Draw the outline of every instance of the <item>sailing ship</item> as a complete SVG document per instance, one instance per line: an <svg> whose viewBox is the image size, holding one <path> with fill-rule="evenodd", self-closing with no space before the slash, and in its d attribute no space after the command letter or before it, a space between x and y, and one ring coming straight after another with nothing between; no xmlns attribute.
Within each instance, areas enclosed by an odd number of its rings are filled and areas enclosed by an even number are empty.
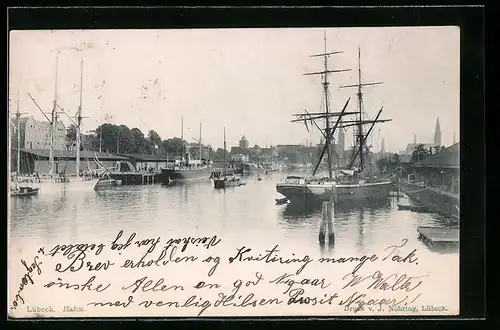
<svg viewBox="0 0 500 330"><path fill-rule="evenodd" d="M9 121L16 131L17 156L16 159L16 171L11 175L10 188L10 195L13 197L17 197L32 196L38 194L39 188L33 186L34 180L24 180L20 175L20 161L21 157L20 148L20 120L21 114L19 110L19 93L17 93L17 99L16 104L17 108L16 113L16 124L15 126Z"/></svg>
<svg viewBox="0 0 500 330"><path fill-rule="evenodd" d="M225 127L224 129L224 166L222 171L212 174L214 184L214 188L219 189L224 189L224 188L240 186L245 184L240 177L236 175L234 170L227 170L226 153L226 140Z"/></svg>
<svg viewBox="0 0 500 330"><path fill-rule="evenodd" d="M40 186L40 191L62 188L72 190L90 190L94 187L98 180L93 173L88 172L81 175L80 170L80 148L81 144L80 137L80 131L82 118L82 96L83 74L83 59L81 60L80 91L80 96L78 110L75 117L76 122L69 116L70 120L72 120L76 127L76 178L69 178L64 171L56 174L53 173L54 169L54 132L58 118L59 111L65 114L67 113L59 106L57 98L58 68L58 54L56 58L55 83L55 90L53 103L50 120L32 96L28 93L29 96L36 106L45 117L50 124L49 161L49 172L48 176L42 177L36 174L36 181Z"/></svg>
<svg viewBox="0 0 500 330"><path fill-rule="evenodd" d="M329 98L329 83L328 78L329 74L336 72L350 71L350 69L334 70L328 70L328 58L332 55L342 53L342 51L326 52L326 36L325 34L325 51L321 54L311 55L311 57L322 57L324 61L324 71L307 73L303 75L321 75L325 101L325 112L313 113L295 114L295 119L291 122L303 122L308 130L308 123L313 125L322 133L325 143L311 177L290 176L286 178L284 183L276 184L276 190L291 201L330 201L339 202L373 200L388 200L392 186L392 182L388 180L380 180L375 177L366 162L369 155L369 149L367 145L367 139L372 131L375 124L391 121L391 119L378 119L383 108L380 108L374 120L364 119L362 87L381 84L381 82L361 83L361 52L358 46L358 83L354 85L339 86L343 88L357 87L358 106L357 111L345 111L351 98L349 98L340 112L331 112ZM332 142L335 131L344 128L355 127L355 144L347 167L333 172L333 153ZM328 177L319 177L315 176L323 160L325 153L327 153ZM318 125L318 120L324 120L325 124L323 129ZM344 120L348 116L354 116L354 119ZM370 125L368 130L364 130L366 125ZM332 121L336 118L332 127Z"/></svg>
<svg viewBox="0 0 500 330"><path fill-rule="evenodd" d="M198 141L199 147L199 160L191 160L188 150L183 148L180 164L175 164L161 170L162 178L163 183L168 185L175 181L208 179L211 174L211 168L207 159L206 161L202 160L201 128L201 123L200 126L200 136ZM181 121L181 138L184 146L183 133L183 118Z"/></svg>

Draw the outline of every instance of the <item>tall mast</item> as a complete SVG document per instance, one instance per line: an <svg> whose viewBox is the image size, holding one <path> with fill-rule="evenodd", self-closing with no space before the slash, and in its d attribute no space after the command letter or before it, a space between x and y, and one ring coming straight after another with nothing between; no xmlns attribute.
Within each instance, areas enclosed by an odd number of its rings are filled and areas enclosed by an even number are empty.
<svg viewBox="0 0 500 330"><path fill-rule="evenodd" d="M17 92L16 111L17 134L17 162L16 171L19 175L20 171L20 121L19 102L19 92Z"/></svg>
<svg viewBox="0 0 500 330"><path fill-rule="evenodd" d="M200 152L199 157L200 162L201 164L202 156L202 151L201 136L201 124L200 122L199 142L199 154Z"/></svg>
<svg viewBox="0 0 500 330"><path fill-rule="evenodd" d="M378 119L382 111L381 108L374 120L363 120L363 113L362 87L367 86L372 86L382 84L382 82L375 82L363 83L361 76L361 61L360 59L361 55L360 48L358 45L358 80L357 84L340 86L340 88L348 88L355 87L357 88L358 108L356 122L352 124L349 122L344 122L342 126L343 127L357 126L356 141L358 147L355 151L351 160L350 166L352 166L359 153L360 161L360 165L359 172L361 173L364 169L364 151L367 138L371 132L375 124L384 122L391 121L391 119ZM362 127L366 124L372 124L366 134L364 132Z"/></svg>
<svg viewBox="0 0 500 330"><path fill-rule="evenodd" d="M49 176L52 176L54 167L54 129L56 124L57 116L56 112L57 104L57 93L58 71L58 60L59 52L56 57L55 83L53 106L51 114L50 130L49 134L50 134L49 157Z"/></svg>
<svg viewBox="0 0 500 330"><path fill-rule="evenodd" d="M226 130L224 126L224 154L223 158L224 164L224 176L226 173Z"/></svg>
<svg viewBox="0 0 500 330"><path fill-rule="evenodd" d="M325 100L326 126L325 131L327 137L331 136L330 135L329 108L328 87L329 83L327 78L328 74L328 65L326 31L324 33L324 69L325 71L323 84ZM332 154L330 137L326 139L327 156L329 176L329 180L332 181L333 176L332 171Z"/></svg>
<svg viewBox="0 0 500 330"><path fill-rule="evenodd" d="M19 95L19 91L17 91L16 110L16 119L17 139L17 151L16 170L17 174L21 173L20 172L20 148L21 144L20 139L20 118L22 114L27 114L25 113L20 113L19 105L20 99Z"/></svg>
<svg viewBox="0 0 500 330"><path fill-rule="evenodd" d="M362 97L361 82L360 53L360 48L358 45L358 93L357 91L358 103L359 119L358 132L359 150L358 152L360 156L360 172L362 172L364 168L363 150L364 146L363 126L362 121L363 121L362 114Z"/></svg>
<svg viewBox="0 0 500 330"><path fill-rule="evenodd" d="M81 143L80 138L80 134L82 115L82 101L83 79L83 57L81 60L81 67L80 88L80 94L79 105L77 114L76 137L76 176L78 177L80 176L79 172L80 166L80 145Z"/></svg>
<svg viewBox="0 0 500 330"><path fill-rule="evenodd" d="M310 55L310 57L324 57L324 71L307 73L303 75L314 75L319 74L323 76L323 80L322 83L324 92L325 102L325 112L321 114L316 114L320 116L313 119L324 118L325 120L325 148L327 155L329 178L331 181L333 178L331 140L333 137L331 133L330 122L330 116L335 114L330 113L330 109L328 88L329 84L328 77L329 73L349 71L351 69L331 70L328 69L328 57L335 54L344 53L341 51L327 52L326 30L324 33L324 53L320 54Z"/></svg>
<svg viewBox="0 0 500 330"><path fill-rule="evenodd" d="M183 131L183 117L181 117L181 166L184 159L184 148Z"/></svg>

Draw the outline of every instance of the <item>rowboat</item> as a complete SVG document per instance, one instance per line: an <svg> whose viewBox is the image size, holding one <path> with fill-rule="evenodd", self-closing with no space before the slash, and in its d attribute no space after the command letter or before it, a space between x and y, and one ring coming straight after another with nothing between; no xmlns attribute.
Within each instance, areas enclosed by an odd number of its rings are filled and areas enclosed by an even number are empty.
<svg viewBox="0 0 500 330"><path fill-rule="evenodd" d="M433 207L430 205L409 205L397 204L399 210L409 210L413 212L421 212L428 213L433 212Z"/></svg>
<svg viewBox="0 0 500 330"><path fill-rule="evenodd" d="M16 188L11 188L11 194L10 192L11 197L26 197L33 196L38 194L39 188L25 187L20 187Z"/></svg>

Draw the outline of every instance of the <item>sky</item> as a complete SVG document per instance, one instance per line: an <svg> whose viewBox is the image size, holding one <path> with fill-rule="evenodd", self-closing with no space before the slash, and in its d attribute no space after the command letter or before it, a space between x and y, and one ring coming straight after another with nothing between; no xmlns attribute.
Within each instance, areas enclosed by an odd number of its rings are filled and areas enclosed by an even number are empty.
<svg viewBox="0 0 500 330"><path fill-rule="evenodd" d="M228 146L236 145L243 134L252 146L256 144L262 147L281 144L319 143L320 133L313 130L308 131L303 124L290 122L294 113L321 111L324 103L320 76L304 76L303 73L323 70L323 60L309 57L325 50L324 36L326 31L328 51L343 50L341 54L329 57L329 69L352 69L347 72L336 73L329 75L332 111L339 111L350 96L349 111L357 108L355 89L339 89L338 86L357 83L358 46L361 51L362 82L383 82L383 84L363 89L363 99L367 116L373 118L382 106L381 118L393 121L375 125L370 143L377 152L384 138L386 151L397 152L413 142L414 133L420 143L432 142L437 117L440 121L443 146L451 145L454 133L459 141L459 69L460 52L459 27L436 27L320 28L223 29L143 30L62 30L12 31L10 35L9 84L10 112L15 112L17 99L21 111L40 120L46 120L27 94L32 96L44 111L50 112L55 93L56 61L57 56L57 103L70 115L75 115L79 102L80 62L83 58L83 75L82 102L83 116L82 131L89 131L106 122L139 128L145 135L152 128L163 138L180 137L182 117L184 137L190 143L199 137L201 123L202 142L216 148L223 146L223 131L225 126ZM346 144L352 144L352 131L346 131ZM67 126L72 122L63 114L59 116Z"/></svg>

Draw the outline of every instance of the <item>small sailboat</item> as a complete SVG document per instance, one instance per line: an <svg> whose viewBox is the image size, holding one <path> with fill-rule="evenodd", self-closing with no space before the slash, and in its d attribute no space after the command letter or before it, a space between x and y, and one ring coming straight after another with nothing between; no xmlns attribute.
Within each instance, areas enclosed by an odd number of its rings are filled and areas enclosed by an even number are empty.
<svg viewBox="0 0 500 330"><path fill-rule="evenodd" d="M38 194L39 188L24 186L20 186L16 184L10 186L10 196L13 197L28 197L33 196Z"/></svg>
<svg viewBox="0 0 500 330"><path fill-rule="evenodd" d="M19 92L18 94L16 104L17 107L16 112L16 126L13 125L16 132L16 149L17 153L16 164L16 172L13 173L10 178L11 180L10 195L19 197L36 195L40 189L38 187L34 187L35 179L34 177L24 177L20 174L21 168L20 163L21 159L20 146L20 120L21 114L19 110Z"/></svg>
<svg viewBox="0 0 500 330"><path fill-rule="evenodd" d="M226 140L225 127L224 129L224 167L222 171L218 176L213 178L214 188L218 189L222 189L230 187L235 187L247 184L241 180L241 178L234 173L234 170L228 170L227 168L225 156L226 154Z"/></svg>

